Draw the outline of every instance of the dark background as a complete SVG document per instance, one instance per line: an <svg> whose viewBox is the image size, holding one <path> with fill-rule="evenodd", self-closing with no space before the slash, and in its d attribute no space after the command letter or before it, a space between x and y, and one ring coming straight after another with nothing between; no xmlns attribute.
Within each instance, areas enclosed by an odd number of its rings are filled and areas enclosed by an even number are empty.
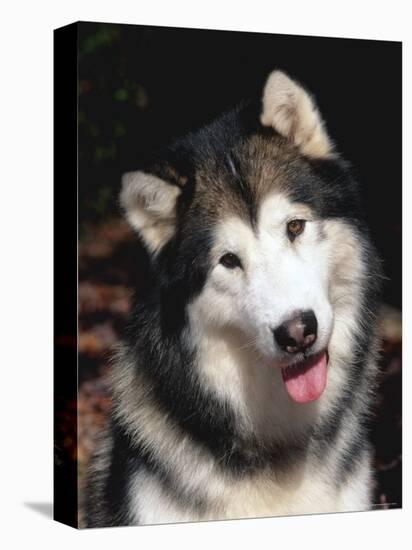
<svg viewBox="0 0 412 550"><path fill-rule="evenodd" d="M79 256L80 358L79 365L79 462L81 474L94 446L95 437L104 422L110 402L104 378L109 348L118 338L128 311L133 269L139 269L140 256L136 256L136 242L120 217L117 200L122 172L138 168L146 154L184 133L206 123L241 100L260 96L265 79L271 70L279 67L306 86L314 95L337 147L352 164L362 185L363 198L374 240L382 257L386 276L384 295L382 374L372 438L375 446L377 479L376 501L387 507L401 503L401 230L401 102L401 43L376 41L306 37L106 24L79 23L79 47Z"/></svg>

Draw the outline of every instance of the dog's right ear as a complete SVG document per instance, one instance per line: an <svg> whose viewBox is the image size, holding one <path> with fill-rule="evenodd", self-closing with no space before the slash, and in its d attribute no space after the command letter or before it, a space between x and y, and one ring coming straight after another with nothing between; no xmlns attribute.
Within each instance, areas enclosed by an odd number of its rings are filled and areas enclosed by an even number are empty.
<svg viewBox="0 0 412 550"><path fill-rule="evenodd" d="M129 223L140 235L151 253L156 253L171 238L175 230L176 216L176 203L181 190L178 186L167 182L157 176L141 171L125 173L122 178L122 189L120 195L120 202Z"/></svg>

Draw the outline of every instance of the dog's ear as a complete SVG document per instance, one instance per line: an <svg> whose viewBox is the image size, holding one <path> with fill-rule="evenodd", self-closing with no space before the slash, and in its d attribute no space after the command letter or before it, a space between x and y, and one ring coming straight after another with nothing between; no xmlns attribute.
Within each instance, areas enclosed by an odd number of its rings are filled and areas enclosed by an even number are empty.
<svg viewBox="0 0 412 550"><path fill-rule="evenodd" d="M179 186L168 182L155 175L141 171L125 173L122 178L122 187L120 195L120 202L125 212L126 217L130 225L139 233L150 252L155 253L171 238L175 230L176 214L176 203L181 190Z"/></svg>
<svg viewBox="0 0 412 550"><path fill-rule="evenodd" d="M287 138L305 155L315 158L330 157L333 153L333 146L326 132L322 118L312 97L297 83L281 71L276 70L269 75L264 88L262 101L263 105L260 121L262 125L274 128L278 133Z"/></svg>

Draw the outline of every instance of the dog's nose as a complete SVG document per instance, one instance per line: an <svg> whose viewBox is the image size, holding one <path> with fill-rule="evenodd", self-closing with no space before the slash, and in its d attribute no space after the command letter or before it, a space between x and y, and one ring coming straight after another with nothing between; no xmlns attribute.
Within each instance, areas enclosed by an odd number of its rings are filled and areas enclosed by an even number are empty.
<svg viewBox="0 0 412 550"><path fill-rule="evenodd" d="M292 318L286 321L273 331L275 339L281 349L291 354L303 351L313 345L317 337L317 327L318 325L316 317L313 311L309 310L310 311L299 312Z"/></svg>

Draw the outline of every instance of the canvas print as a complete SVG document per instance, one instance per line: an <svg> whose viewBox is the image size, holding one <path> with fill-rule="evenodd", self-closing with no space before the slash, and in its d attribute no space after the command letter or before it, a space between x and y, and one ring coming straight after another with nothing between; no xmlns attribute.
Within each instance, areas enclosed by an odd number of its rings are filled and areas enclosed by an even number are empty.
<svg viewBox="0 0 412 550"><path fill-rule="evenodd" d="M55 518L78 527L107 527L389 509L402 507L401 452L401 43L391 42L90 23L80 23L55 31L55 229L56 233L55 470ZM68 240L62 252L60 234Z"/></svg>

